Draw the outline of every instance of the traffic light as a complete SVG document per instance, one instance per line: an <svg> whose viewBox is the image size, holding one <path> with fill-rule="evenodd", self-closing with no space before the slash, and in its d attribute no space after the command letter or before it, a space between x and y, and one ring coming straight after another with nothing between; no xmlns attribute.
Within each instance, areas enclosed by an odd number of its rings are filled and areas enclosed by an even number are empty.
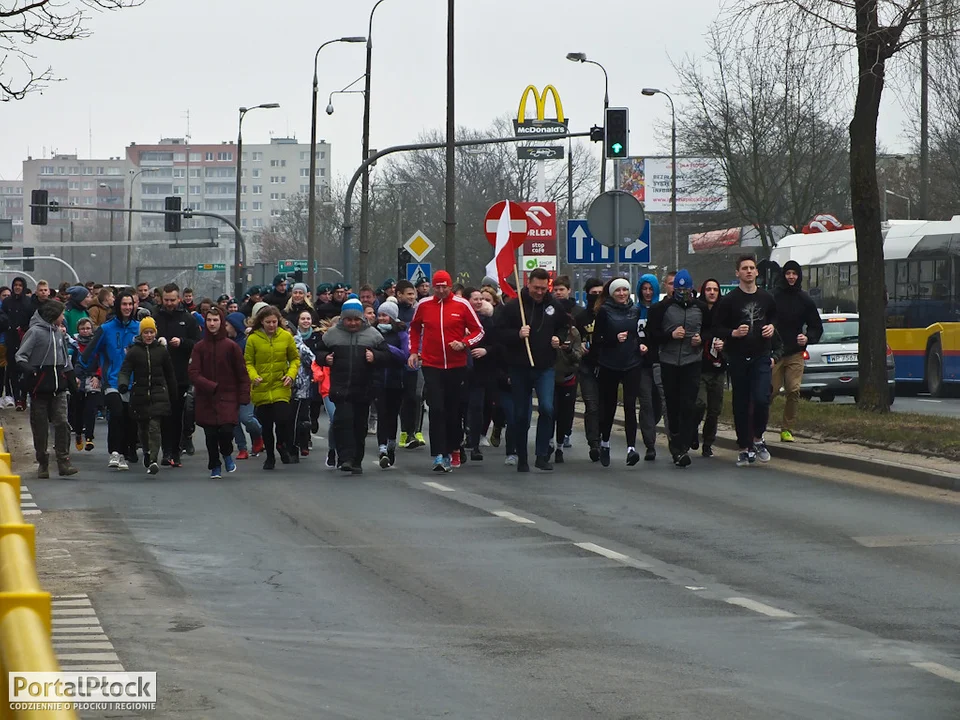
<svg viewBox="0 0 960 720"><path fill-rule="evenodd" d="M48 225L48 208L45 206L49 204L49 194L47 190L35 190L31 191L31 225ZM40 205L45 207L35 207Z"/></svg>
<svg viewBox="0 0 960 720"><path fill-rule="evenodd" d="M295 270L293 277L295 283L304 283L303 277L304 275L303 271L298 269L299 270Z"/></svg>
<svg viewBox="0 0 960 720"><path fill-rule="evenodd" d="M628 156L629 152L628 138L629 134L629 113L628 108L607 108L605 112L605 158L624 158Z"/></svg>
<svg viewBox="0 0 960 720"><path fill-rule="evenodd" d="M165 210L170 212L165 213L164 224L164 228L166 232L177 233L181 232L181 217L180 213L182 200L179 196L169 196L165 198Z"/></svg>
<svg viewBox="0 0 960 720"><path fill-rule="evenodd" d="M26 272L31 272L35 270L35 262L32 260L23 260L23 270ZM22 253L24 257L32 257L35 255L35 251L33 247L24 247Z"/></svg>

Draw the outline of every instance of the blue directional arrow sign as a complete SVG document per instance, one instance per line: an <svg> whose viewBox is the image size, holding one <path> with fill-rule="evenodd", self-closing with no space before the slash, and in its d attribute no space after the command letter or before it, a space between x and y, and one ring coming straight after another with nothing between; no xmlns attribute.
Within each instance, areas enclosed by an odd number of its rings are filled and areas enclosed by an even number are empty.
<svg viewBox="0 0 960 720"><path fill-rule="evenodd" d="M567 220L567 264L614 264L613 249L598 242L591 236L585 219ZM650 264L651 258L651 232L649 218L645 223L641 236L630 244L620 247L620 263Z"/></svg>
<svg viewBox="0 0 960 720"><path fill-rule="evenodd" d="M432 277L432 265L429 263L407 263L406 268L407 280L416 286L425 281L431 281Z"/></svg>

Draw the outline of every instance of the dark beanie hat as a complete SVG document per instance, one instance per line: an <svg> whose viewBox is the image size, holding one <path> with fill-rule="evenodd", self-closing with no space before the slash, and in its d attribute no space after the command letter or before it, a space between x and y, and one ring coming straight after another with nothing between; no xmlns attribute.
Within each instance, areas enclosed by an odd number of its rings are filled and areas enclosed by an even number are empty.
<svg viewBox="0 0 960 720"><path fill-rule="evenodd" d="M584 286L584 291L588 293L592 289L596 287L601 287L604 285L603 281L599 278L595 277L591 277L586 280Z"/></svg>
<svg viewBox="0 0 960 720"><path fill-rule="evenodd" d="M64 313L65 305L58 300L53 299L49 299L40 305L38 312L41 318L47 323L52 324Z"/></svg>

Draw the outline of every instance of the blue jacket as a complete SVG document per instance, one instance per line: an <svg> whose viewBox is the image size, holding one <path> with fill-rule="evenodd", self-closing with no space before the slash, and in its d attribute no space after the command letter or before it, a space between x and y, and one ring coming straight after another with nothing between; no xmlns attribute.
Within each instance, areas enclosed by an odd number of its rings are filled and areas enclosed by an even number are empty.
<svg viewBox="0 0 960 720"><path fill-rule="evenodd" d="M648 346L648 351L644 356L643 367L650 367L659 361L657 349L646 326L649 313L652 307L659 302L660 291L658 279L652 274L643 274L638 280L636 288L636 300L640 315L638 326L638 331L642 343ZM653 293L650 306L645 305L642 298L641 289L644 283L649 283L653 289Z"/></svg>
<svg viewBox="0 0 960 720"><path fill-rule="evenodd" d="M132 320L125 323L120 320L118 315L100 326L96 331L93 338L82 354L80 363L83 370L96 367L98 362L103 374L103 389L117 389L118 375L126 354L126 350L133 344L134 340L139 334L139 321Z"/></svg>

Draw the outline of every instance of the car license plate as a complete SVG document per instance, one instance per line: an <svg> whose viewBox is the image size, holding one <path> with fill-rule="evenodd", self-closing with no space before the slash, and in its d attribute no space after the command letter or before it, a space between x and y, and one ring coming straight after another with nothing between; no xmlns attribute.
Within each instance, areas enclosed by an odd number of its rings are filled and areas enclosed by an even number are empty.
<svg viewBox="0 0 960 720"><path fill-rule="evenodd" d="M854 363L858 362L858 354L836 354L832 355L828 355L826 358L828 364L847 363Z"/></svg>

